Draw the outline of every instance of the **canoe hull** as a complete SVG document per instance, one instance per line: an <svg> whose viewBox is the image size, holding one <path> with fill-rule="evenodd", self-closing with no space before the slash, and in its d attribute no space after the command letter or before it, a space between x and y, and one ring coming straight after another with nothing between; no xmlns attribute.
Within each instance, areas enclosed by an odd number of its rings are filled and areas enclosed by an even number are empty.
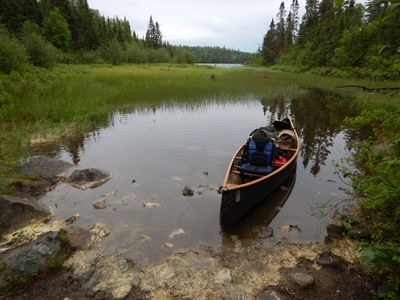
<svg viewBox="0 0 400 300"><path fill-rule="evenodd" d="M284 168L272 176L255 184L238 189L223 191L222 195L220 213L220 222L223 227L231 227L237 223L258 204L263 201L267 201L268 196L278 188L288 177L292 173L296 166L296 159L294 159Z"/></svg>

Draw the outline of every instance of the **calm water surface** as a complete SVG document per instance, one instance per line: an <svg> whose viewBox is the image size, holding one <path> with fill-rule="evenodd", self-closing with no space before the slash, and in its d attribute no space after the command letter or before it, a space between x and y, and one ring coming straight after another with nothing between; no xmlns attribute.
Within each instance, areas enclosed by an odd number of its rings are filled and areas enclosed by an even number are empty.
<svg viewBox="0 0 400 300"><path fill-rule="evenodd" d="M230 246L232 233L245 242L255 238L254 229L271 224L276 237L285 237L295 242L308 241L323 241L330 214L322 218L320 214L329 212L329 207L321 210L321 205L346 198L343 188L348 188L337 177L332 163L347 154L346 141L347 137L343 131L342 120L351 111L349 102L338 95L326 94L318 90L307 90L299 97L291 99L280 97L272 99L252 98L221 101L209 100L176 104L164 104L148 107L134 108L129 112L113 114L110 124L92 133L61 144L51 152L64 160L74 162L78 168L97 168L110 171L114 178L96 189L84 191L62 184L41 200L54 209L56 219L64 219L79 211L81 218L74 224L78 226L88 226L98 222L105 223L111 230L110 236L102 242L101 246L107 249L117 249L135 260L146 262L159 259L172 252L188 248ZM296 172L285 184L286 188L279 190L236 228L227 232L222 230L219 223L220 196L217 190L223 179L232 155L254 128L268 124L287 113L293 114L302 140L302 149ZM105 195L108 207L101 210L94 209L91 204ZM181 192L186 185L197 191L193 197L184 197ZM149 202L158 203L158 207L146 208L142 205ZM295 228L288 232L287 225L297 225L299 229ZM165 247L164 242L173 244L172 248ZM173 234L178 228L181 234Z"/></svg>

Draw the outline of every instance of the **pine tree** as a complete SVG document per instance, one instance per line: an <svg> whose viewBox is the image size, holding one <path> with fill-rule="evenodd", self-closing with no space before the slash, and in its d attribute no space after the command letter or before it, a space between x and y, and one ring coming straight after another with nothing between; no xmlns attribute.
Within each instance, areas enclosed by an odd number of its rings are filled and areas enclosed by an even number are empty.
<svg viewBox="0 0 400 300"><path fill-rule="evenodd" d="M267 32L264 37L262 46L261 51L261 55L263 59L263 64L267 65L271 65L275 63L276 61L277 56L276 49L276 43L277 39L276 34L276 30L274 20L272 20L270 24L269 30Z"/></svg>
<svg viewBox="0 0 400 300"><path fill-rule="evenodd" d="M284 2L281 2L278 14L277 15L278 22L276 26L276 39L277 51L279 54L284 50L285 46L285 36L286 20L285 22L286 14L285 6Z"/></svg>
<svg viewBox="0 0 400 300"><path fill-rule="evenodd" d="M318 0L307 0L306 3L305 9L306 9L304 16L303 14L302 22L299 29L299 35L298 40L299 44L303 46L305 44L313 39L315 35L317 26L318 24Z"/></svg>

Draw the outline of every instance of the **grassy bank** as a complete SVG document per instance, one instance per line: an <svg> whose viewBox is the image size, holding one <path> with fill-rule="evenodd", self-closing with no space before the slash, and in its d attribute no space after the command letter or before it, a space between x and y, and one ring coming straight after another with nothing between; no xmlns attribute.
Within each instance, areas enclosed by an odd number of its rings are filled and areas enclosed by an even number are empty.
<svg viewBox="0 0 400 300"><path fill-rule="evenodd" d="M299 87L315 87L327 89L344 84L360 84L376 86L383 83L362 80L334 79L313 75L307 75L276 71L264 68L247 68L227 69L187 65L165 65L134 65L114 67L106 65L86 66L67 66L63 65L51 70L32 68L22 74L0 75L0 136L1 140L0 153L0 163L9 165L25 155L29 144L53 140L80 132L88 131L98 124L107 123L111 113L118 110L131 108L133 106L173 102L191 102L204 99L230 99L252 95L267 96L275 93L289 95L298 91ZM365 105L369 102L374 104L376 95L366 94L356 90L350 92ZM211 80L211 74L215 74L217 80ZM392 101L389 96L384 103Z"/></svg>

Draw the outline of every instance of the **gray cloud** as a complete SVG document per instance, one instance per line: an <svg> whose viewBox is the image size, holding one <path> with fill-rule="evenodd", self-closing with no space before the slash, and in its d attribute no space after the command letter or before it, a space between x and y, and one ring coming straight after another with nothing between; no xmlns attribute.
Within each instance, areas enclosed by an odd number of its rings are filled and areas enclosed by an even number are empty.
<svg viewBox="0 0 400 300"><path fill-rule="evenodd" d="M105 16L111 16L126 17L135 31L142 37L145 33L150 14L159 23L164 39L172 44L221 46L248 51L256 51L266 31L271 20L277 13L281 0L250 0L246 1L234 0L204 0L200 1L188 0L171 0L167 1L155 0L138 1L134 0L88 0L90 7L97 9ZM304 9L305 0L299 0L300 6ZM291 1L286 1L286 7L290 6Z"/></svg>

